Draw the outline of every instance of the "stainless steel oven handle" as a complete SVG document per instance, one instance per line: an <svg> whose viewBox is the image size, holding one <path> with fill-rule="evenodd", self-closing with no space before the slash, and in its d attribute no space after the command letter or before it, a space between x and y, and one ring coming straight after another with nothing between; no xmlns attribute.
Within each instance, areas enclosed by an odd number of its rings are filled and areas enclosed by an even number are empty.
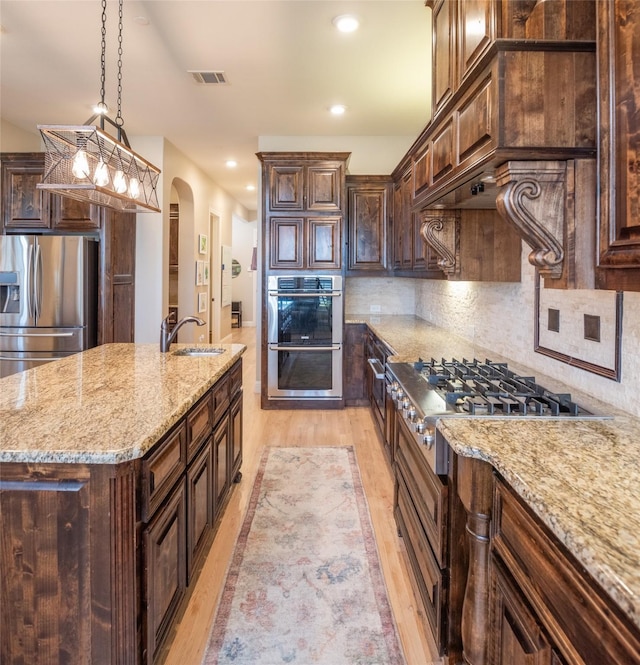
<svg viewBox="0 0 640 665"><path fill-rule="evenodd" d="M268 296L274 296L278 297L282 296L293 297L307 298L312 297L336 297L342 295L342 291L317 291L299 292L277 291L268 291Z"/></svg>
<svg viewBox="0 0 640 665"><path fill-rule="evenodd" d="M380 361L376 358L369 358L368 362L374 372L375 378L379 380L385 380L385 371L384 367Z"/></svg>
<svg viewBox="0 0 640 665"><path fill-rule="evenodd" d="M330 346L280 346L277 344L270 343L268 346L269 350L276 351L334 351L342 349L340 344L334 344Z"/></svg>

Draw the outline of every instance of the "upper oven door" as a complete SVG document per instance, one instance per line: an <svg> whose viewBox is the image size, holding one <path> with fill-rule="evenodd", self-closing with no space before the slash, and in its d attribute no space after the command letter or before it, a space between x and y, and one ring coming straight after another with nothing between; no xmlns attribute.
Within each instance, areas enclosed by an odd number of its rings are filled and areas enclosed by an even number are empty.
<svg viewBox="0 0 640 665"><path fill-rule="evenodd" d="M268 343L280 347L331 347L342 343L343 314L342 295L342 278L338 276L270 276L268 283Z"/></svg>

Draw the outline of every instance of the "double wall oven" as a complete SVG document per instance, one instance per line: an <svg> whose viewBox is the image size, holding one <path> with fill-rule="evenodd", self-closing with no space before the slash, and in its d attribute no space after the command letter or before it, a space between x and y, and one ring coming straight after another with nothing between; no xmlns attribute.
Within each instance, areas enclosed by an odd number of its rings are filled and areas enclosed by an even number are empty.
<svg viewBox="0 0 640 665"><path fill-rule="evenodd" d="M321 399L334 400L342 399L342 355L343 305L342 277L338 275L273 275L268 278L268 342L267 347L268 399L278 399L315 400Z"/></svg>

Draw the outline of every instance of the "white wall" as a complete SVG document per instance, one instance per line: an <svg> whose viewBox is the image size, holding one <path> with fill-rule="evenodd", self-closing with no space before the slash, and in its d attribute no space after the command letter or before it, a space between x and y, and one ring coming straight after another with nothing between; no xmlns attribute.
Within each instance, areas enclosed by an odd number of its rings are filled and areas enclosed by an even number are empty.
<svg viewBox="0 0 640 665"><path fill-rule="evenodd" d="M172 184L179 191L181 204L180 215L179 299L180 315L198 314L197 293L207 287L195 287L195 262L207 257L198 254L198 235L209 235L209 212L213 211L220 216L220 244L232 245L232 218L234 214L249 220L251 214L224 190L211 180L185 155L163 137L136 137L130 139L134 150L162 169L158 195L162 213L139 214L137 224L136 265L136 316L135 341L139 343L158 341L161 320L168 314L169 209ZM190 343L208 339L208 325L200 327L190 324L181 329L179 341ZM221 309L221 338L227 336L231 329L230 307ZM209 246L209 252L219 252L219 248ZM201 317L207 319L205 312Z"/></svg>
<svg viewBox="0 0 640 665"><path fill-rule="evenodd" d="M0 119L0 152L38 152L42 151L42 145L40 135L38 131L28 132L19 128L3 119Z"/></svg>
<svg viewBox="0 0 640 665"><path fill-rule="evenodd" d="M234 215L232 225L233 235L232 252L233 258L240 263L241 271L237 277L232 278L232 301L241 301L243 309L243 326L255 326L257 292L256 277L256 271L250 271L253 249L257 241L257 222L246 220Z"/></svg>
<svg viewBox="0 0 640 665"><path fill-rule="evenodd" d="M395 168L414 142L418 134L424 127L417 127L415 135L407 136L259 136L259 151L269 152L274 151L293 152L297 151L308 152L350 152L351 156L348 162L348 173L352 175L389 175Z"/></svg>

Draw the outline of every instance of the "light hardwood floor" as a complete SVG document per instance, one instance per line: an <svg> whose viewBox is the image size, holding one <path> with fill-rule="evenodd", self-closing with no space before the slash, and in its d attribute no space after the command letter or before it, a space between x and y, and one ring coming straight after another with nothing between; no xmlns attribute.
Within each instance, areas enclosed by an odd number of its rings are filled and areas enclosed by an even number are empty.
<svg viewBox="0 0 640 665"><path fill-rule="evenodd" d="M408 576L406 556L393 519L393 483L391 470L368 408L349 408L341 410L261 410L259 395L253 392L256 378L255 328L233 329L233 341L248 345L243 357L244 417L242 481L235 488L184 614L181 618L164 665L193 665L201 662L221 590L244 515L264 446L354 445L374 528L382 567L392 607L408 665L434 665L439 663L434 645L426 637Z"/></svg>

